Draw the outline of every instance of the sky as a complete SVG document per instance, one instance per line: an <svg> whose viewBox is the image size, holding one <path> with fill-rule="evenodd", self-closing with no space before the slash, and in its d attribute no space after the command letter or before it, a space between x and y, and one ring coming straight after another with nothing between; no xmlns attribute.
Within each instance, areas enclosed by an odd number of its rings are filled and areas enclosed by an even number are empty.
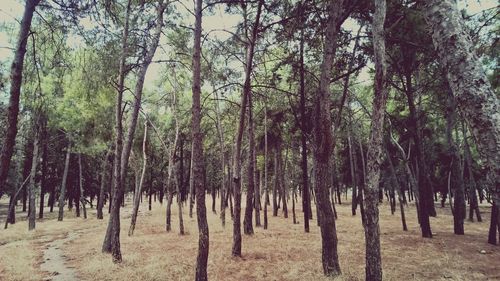
<svg viewBox="0 0 500 281"><path fill-rule="evenodd" d="M204 32L215 30L226 29L231 30L241 19L241 15L232 15L224 13L222 5L218 5L218 8L214 11L213 15L203 17L203 26ZM12 25L21 20L24 7L24 1L18 0L0 0L0 27L4 25ZM9 65L13 55L12 49L15 43L15 37L0 29L0 64ZM461 9L466 9L469 14L475 14L489 8L495 7L499 4L497 0L458 0L458 7ZM149 68L146 78L145 88L151 87L157 78L160 71L161 65L153 63ZM216 36L220 39L228 38L229 33L218 31L220 32L212 32L210 36ZM348 29L357 30L356 24L352 21L346 23L343 27ZM164 52L159 48L155 56L154 61L165 57ZM189 8L193 6L193 0L181 0L184 5ZM192 24L193 20L192 17L187 17L188 23ZM89 21L83 20L84 25L92 25ZM78 44L78 40L75 37L74 42L68 42L71 44ZM165 43L165 38L161 38L160 44ZM361 75L362 77L367 75L365 70Z"/></svg>

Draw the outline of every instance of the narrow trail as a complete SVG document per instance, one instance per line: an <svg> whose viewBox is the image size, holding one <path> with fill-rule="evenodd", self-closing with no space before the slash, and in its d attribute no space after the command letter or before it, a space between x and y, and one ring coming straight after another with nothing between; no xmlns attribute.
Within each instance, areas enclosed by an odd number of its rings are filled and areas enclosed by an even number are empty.
<svg viewBox="0 0 500 281"><path fill-rule="evenodd" d="M67 260L64 254L62 249L65 244L77 238L80 234L77 232L70 232L66 237L62 239L58 239L54 240L47 244L45 249L43 251L43 262L40 266L41 270L44 271L49 272L50 276L43 280L60 281L74 281L78 280L74 268L70 267L66 264Z"/></svg>

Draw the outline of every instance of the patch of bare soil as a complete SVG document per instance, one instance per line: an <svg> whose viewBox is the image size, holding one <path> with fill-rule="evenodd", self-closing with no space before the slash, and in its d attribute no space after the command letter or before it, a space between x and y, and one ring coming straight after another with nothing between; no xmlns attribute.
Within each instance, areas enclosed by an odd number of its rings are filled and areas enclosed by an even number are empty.
<svg viewBox="0 0 500 281"><path fill-rule="evenodd" d="M79 234L76 232L69 232L65 238L56 239L47 244L43 251L43 261L40 265L40 268L42 271L49 272L50 276L44 280L61 281L74 281L78 280L75 269L67 265L66 257L63 252L63 248L64 248L66 244L77 238Z"/></svg>

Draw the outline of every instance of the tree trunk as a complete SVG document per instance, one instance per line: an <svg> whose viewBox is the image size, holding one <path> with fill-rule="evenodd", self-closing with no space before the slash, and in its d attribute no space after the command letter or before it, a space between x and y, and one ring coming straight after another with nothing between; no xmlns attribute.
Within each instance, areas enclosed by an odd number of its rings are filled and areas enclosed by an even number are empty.
<svg viewBox="0 0 500 281"><path fill-rule="evenodd" d="M203 184L204 180L203 171L204 167L203 150L203 136L201 130L201 106L200 102L201 90L201 45L202 23L202 0L196 0L195 5L195 16L194 45L192 62L193 70L192 103L192 120L193 162L193 176L193 185L196 190L196 209L199 234L198 247L198 252L196 264L196 270L195 281L204 281L208 280L207 273L207 264L209 252L209 230L207 222L205 199L205 188Z"/></svg>
<svg viewBox="0 0 500 281"><path fill-rule="evenodd" d="M138 211L140 203L140 200L142 196L142 188L144 181L146 171L147 163L147 140L148 124L146 120L144 123L144 133L142 150L143 152L143 164L142 171L139 183L136 188L135 193L134 200L133 209L131 217L131 222L128 233L128 236L132 236L135 229Z"/></svg>
<svg viewBox="0 0 500 281"><path fill-rule="evenodd" d="M191 148L191 153L189 171L189 190L190 195L189 212L189 217L192 218L193 216L193 211L195 200L195 192L193 182L193 176L192 178L193 170L193 145Z"/></svg>
<svg viewBox="0 0 500 281"><path fill-rule="evenodd" d="M27 184L30 178L29 174L17 190L15 194L12 195L10 200L9 207L6 220L5 222L4 229L8 229L8 223L13 224L15 224L15 207L18 195L23 190Z"/></svg>
<svg viewBox="0 0 500 281"><path fill-rule="evenodd" d="M69 142L68 145L66 153L65 164L64 168L62 181L60 191L59 202L59 206L58 221L62 221L63 220L64 206L67 181L68 172L69 168L69 164L71 153L71 142Z"/></svg>
<svg viewBox="0 0 500 281"><path fill-rule="evenodd" d="M221 163L222 183L220 189L221 198L220 209L220 216L221 222L223 227L225 227L225 222L226 218L225 213L226 207L226 198L228 193L228 189L226 189L226 182L227 180L225 170L226 163L225 152L224 131L221 123L220 116L220 112L219 101L217 91L214 91L216 101L215 102L216 119L217 129L219 137L221 158Z"/></svg>
<svg viewBox="0 0 500 281"><path fill-rule="evenodd" d="M83 184L83 175L82 166L81 153L78 154L79 173L79 179L80 197L79 199L81 203L84 215L84 219L87 219L86 204L84 193Z"/></svg>
<svg viewBox="0 0 500 281"><path fill-rule="evenodd" d="M386 0L375 0L375 10L373 18L373 45L374 51L375 73L373 109L369 144L367 154L367 162L366 183L364 193L364 213L365 221L364 225L365 233L365 248L366 254L365 259L366 263L365 272L367 281L382 281L382 265L380 247L380 237L378 200L380 173L380 167L382 163L382 149L384 125L384 120L388 91L386 85L386 76L387 70L385 54L386 50L385 45L384 26L386 14Z"/></svg>
<svg viewBox="0 0 500 281"><path fill-rule="evenodd" d="M105 191L106 181L106 175L107 173L109 156L112 150L108 150L103 161L102 171L101 176L101 182L98 201L97 206L97 219L103 219L103 211L102 211L104 204Z"/></svg>
<svg viewBox="0 0 500 281"><path fill-rule="evenodd" d="M260 213L261 203L261 192L260 188L262 184L262 176L261 171L256 169L254 177L256 180L255 190L254 195L254 199L255 219L255 223L256 227L261 227ZM256 164L256 156L254 152L254 154L253 160Z"/></svg>
<svg viewBox="0 0 500 281"><path fill-rule="evenodd" d="M482 222L481 214L479 208L477 193L477 185L474 177L472 163L473 165L472 157L469 144L467 138L466 127L462 122L462 128L464 144L464 148L465 164L467 169L469 188L470 207L469 218L470 221L474 221L474 212L476 213L477 221Z"/></svg>
<svg viewBox="0 0 500 281"><path fill-rule="evenodd" d="M247 186L246 206L243 224L244 224L244 233L251 236L254 232L252 219L253 215L254 202L255 182L255 142L254 131L253 108L253 96L251 90L248 94L248 139L249 143L248 156Z"/></svg>
<svg viewBox="0 0 500 281"><path fill-rule="evenodd" d="M285 163L283 166L283 160L280 156L280 184L281 188L282 200L283 216L284 218L288 218L287 196L288 195L287 184L285 181L285 174L287 169L288 149L287 147L285 155ZM281 144L279 146L281 151ZM281 157L281 152L280 155Z"/></svg>
<svg viewBox="0 0 500 281"><path fill-rule="evenodd" d="M36 211L35 201L36 195L36 179L37 167L39 159L39 138L38 133L35 133L34 145L32 162L30 175L29 188L29 230L35 229Z"/></svg>
<svg viewBox="0 0 500 281"><path fill-rule="evenodd" d="M491 209L491 214L489 232L488 239L488 243L493 245L497 245L497 236L496 238L497 229L499 229L499 234L500 232L500 227L497 222L498 221L499 213L498 206L494 203L493 202Z"/></svg>
<svg viewBox="0 0 500 281"><path fill-rule="evenodd" d="M350 128L348 128L348 137L347 135L348 143L349 155L350 171L352 186L352 197L351 212L353 216L356 215L357 203L358 202L357 197L358 199L357 192L357 179L356 168L355 163L357 162L355 159L355 150L353 153L353 148L350 133Z"/></svg>
<svg viewBox="0 0 500 281"><path fill-rule="evenodd" d="M263 217L264 223L263 228L266 229L268 228L268 219L267 208L269 204L268 183L268 144L267 117L267 103L265 100L264 105L264 168L264 193L265 191L264 198L264 212Z"/></svg>
<svg viewBox="0 0 500 281"><path fill-rule="evenodd" d="M263 0L259 0L258 3L256 17L249 40L247 43L245 70L245 79L243 87L243 93L241 99L241 108L235 144L233 162L233 173L234 207L233 230L233 235L232 256L241 256L241 145L243 137L243 133L245 124L245 114L247 105L248 97L251 93L251 77L253 66L254 51L257 39L261 13L263 4Z"/></svg>
<svg viewBox="0 0 500 281"><path fill-rule="evenodd" d="M48 150L48 143L46 130L46 126L44 123L41 140L42 148L41 174L40 193L39 218L42 219L44 215L45 199L44 201L45 196L45 192L46 193L48 189L47 182Z"/></svg>
<svg viewBox="0 0 500 281"><path fill-rule="evenodd" d="M10 71L10 81L11 81L9 97L9 102L7 110L7 126L5 136L0 154L0 193L4 191L10 166L11 159L14 151L15 141L18 129L17 127L19 110L19 105L23 75L24 60L28 38L30 34L30 29L33 16L36 6L39 4L40 0L27 0L20 26L20 30L17 39L16 47L13 60Z"/></svg>
<svg viewBox="0 0 500 281"><path fill-rule="evenodd" d="M306 20L303 8L300 13L303 26L302 26L301 30L299 51L300 63L300 107L301 129L301 158L302 180L302 207L304 215L304 231L308 234L310 230L309 223L309 219L312 217L310 213L311 205L309 186L308 172L307 153L307 138L305 130L307 126L306 105L305 78L304 55L304 32Z"/></svg>
<svg viewBox="0 0 500 281"><path fill-rule="evenodd" d="M457 148L453 140L452 133L455 126L456 119L456 115L454 111L456 105L454 103L453 97L451 93L449 93L448 98L447 110L446 114L447 126L446 135L448 147L448 153L450 161L451 185L453 189L453 194L454 202L452 211L454 219L454 233L460 235L464 235L464 220L466 216L465 195L465 191L463 178L463 174L460 163L460 156Z"/></svg>
<svg viewBox="0 0 500 281"><path fill-rule="evenodd" d="M121 40L121 51L119 65L119 71L115 109L115 144L112 181L113 181L110 205L110 214L107 229L102 247L102 252L112 253L112 258L113 262L121 262L121 253L119 237L120 231L119 211L122 185L121 174L121 168L123 144L122 104L124 88L124 81L126 74L126 61L128 49L129 20L131 9L131 0L128 0L127 2L123 34Z"/></svg>
<svg viewBox="0 0 500 281"><path fill-rule="evenodd" d="M490 189L496 206L500 206L500 104L496 95L482 69L481 63L474 50L473 44L468 31L458 10L455 1L447 0L426 0L425 14L426 20L432 32L433 42L438 54L439 62L447 71L448 81L455 97L460 112L467 122L477 143L478 149L487 169L487 185ZM496 224L500 224L500 216L498 216Z"/></svg>
<svg viewBox="0 0 500 281"><path fill-rule="evenodd" d="M404 209L404 201L403 196L404 192L400 183L398 179L394 165L394 164L387 148L386 149L386 156L388 160L389 164L389 169L390 167L392 185L395 185L397 189L400 208L402 226L404 231L408 230L406 222L405 214Z"/></svg>
<svg viewBox="0 0 500 281"><path fill-rule="evenodd" d="M337 44L337 36L340 28L341 16L343 12L343 0L338 1L330 1L327 8L328 14L328 19L324 47L323 61L321 65L321 73L319 85L319 89L314 98L314 116L315 124L313 131L314 179L315 192L318 211L321 222L320 226L322 241L322 261L324 274L328 276L335 276L341 274L337 251L337 236L334 216L331 203L328 194L329 187L331 186L330 165L330 160L333 148L332 123L330 111L330 77Z"/></svg>

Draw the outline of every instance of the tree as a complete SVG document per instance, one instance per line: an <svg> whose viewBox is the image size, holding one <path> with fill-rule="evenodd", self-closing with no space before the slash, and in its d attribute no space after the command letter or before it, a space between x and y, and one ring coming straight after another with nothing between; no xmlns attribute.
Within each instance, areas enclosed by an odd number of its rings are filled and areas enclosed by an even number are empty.
<svg viewBox="0 0 500 281"><path fill-rule="evenodd" d="M202 0L195 1L195 14L194 45L192 64L193 72L192 101L192 137L193 143L192 147L193 151L192 156L193 185L196 190L196 207L199 235L198 252L196 264L196 270L195 281L201 281L208 280L207 273L207 266L209 250L209 230L207 222L205 200L205 190L203 178L203 138L200 127L201 121L201 105L200 101L201 91L201 44L202 22Z"/></svg>
<svg viewBox="0 0 500 281"><path fill-rule="evenodd" d="M500 104L496 95L483 71L478 58L474 50L472 42L459 12L454 1L447 0L443 1L433 0L426 0L424 12L427 23L431 29L434 46L438 54L438 61L447 71L447 78L456 100L458 109L468 123L475 138L481 157L485 162L487 178L487 183L496 206L500 206ZM500 225L500 215L496 223Z"/></svg>
<svg viewBox="0 0 500 281"><path fill-rule="evenodd" d="M241 256L241 185L241 145L243 137L243 133L245 124L245 117L248 99L248 97L251 93L251 77L253 66L254 51L258 36L261 13L262 11L263 1L259 0L257 6L257 11L251 33L247 43L246 49L245 72L245 78L243 86L243 92L241 98L241 106L237 133L234 147L233 164L233 184L235 201L233 227L233 237L232 256Z"/></svg>
<svg viewBox="0 0 500 281"><path fill-rule="evenodd" d="M371 124L370 138L367 155L367 171L364 202L365 221L364 225L365 233L366 266L365 271L367 281L372 281L382 280L382 271L380 247L380 234L379 221L378 200L380 173L380 167L382 162L383 132L384 119L388 93L386 78L387 68L385 56L385 44L384 27L386 12L386 0L375 0L375 11L373 17L373 42L375 70L373 109Z"/></svg>
<svg viewBox="0 0 500 281"><path fill-rule="evenodd" d="M0 192L2 192L7 179L11 160L14 150L15 141L18 129L17 128L21 90L23 79L23 69L27 43L30 32L31 23L36 6L39 4L40 0L27 0L26 2L16 46L14 59L11 66L10 75L11 84L10 86L9 105L7 111L7 127L4 142L0 154Z"/></svg>
<svg viewBox="0 0 500 281"><path fill-rule="evenodd" d="M335 276L341 274L337 251L337 238L335 221L331 202L329 196L329 189L331 185L331 176L329 175L330 165L330 160L333 146L332 123L330 112L330 77L336 49L336 43L341 21L341 17L343 10L344 0L338 1L329 1L327 6L328 20L325 32L325 37L323 53L323 60L321 66L321 74L319 84L319 88L314 98L315 125L313 129L314 182L316 199L322 239L322 262L324 274L328 276Z"/></svg>

